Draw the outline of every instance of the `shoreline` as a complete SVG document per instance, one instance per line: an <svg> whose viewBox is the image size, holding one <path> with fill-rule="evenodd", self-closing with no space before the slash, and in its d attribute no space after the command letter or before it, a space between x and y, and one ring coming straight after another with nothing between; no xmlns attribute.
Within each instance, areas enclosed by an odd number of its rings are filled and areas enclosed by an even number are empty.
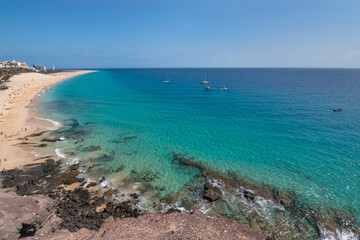
<svg viewBox="0 0 360 240"><path fill-rule="evenodd" d="M9 111L19 108L28 114L25 122L27 130L14 132L8 139L9 146L15 149L22 149L17 154L28 154L28 157L13 163L14 167L8 167L10 173L14 172L19 178L27 176L23 183L7 179L9 185L3 187L16 187L16 192L24 191L24 187L31 187L34 191L25 190L24 196L33 196L37 194L55 199L65 199L70 193L71 198L67 200L75 206L68 207L68 202L64 202L62 206L58 205L54 207L62 213L56 215L69 224L55 227L56 231L62 228L78 230L84 228L99 230L111 220L107 219L100 223L96 218L102 218L104 213L108 217L118 217L126 221L137 216L138 212L132 212L134 206L139 208L139 204L132 204L139 201L142 191L154 192L154 189L139 189L140 193L129 194L131 205L121 205L116 197L124 194L123 190L103 187L108 179L107 175L102 176L100 180L88 181L80 174L81 170L89 171L92 166L85 166L86 162L69 163L66 169L58 167L52 177L56 184L48 189L44 188L44 184L51 180L47 176L39 180L31 174L14 169L22 166L26 169L36 166L44 168L51 161L61 164L62 157L55 153L55 148L50 143L62 138L51 134L62 126L66 127L67 123L59 123L49 119L42 118L35 113L34 102L30 100L30 105L26 98L25 105L16 106ZM289 226L281 226L279 222L274 225L268 224L263 216L254 213L264 209L258 208L256 209L247 207L264 204L270 206L275 215L274 221L281 221L277 216L288 214L290 218L295 215L318 226L314 228L299 224L299 231L311 231L322 236L331 238L336 231L338 237L345 234L352 235L346 231L351 228L358 233L359 229L352 218L347 219L347 215L341 212L330 213L318 211L308 206L302 206L298 204L298 198L296 194L279 191L276 187L255 184L250 181L237 177L235 173L222 173L212 169L210 167L180 153L173 153L173 162L181 167L194 168L200 173L193 182L183 188L183 192L188 192L189 188L198 199L192 199L187 195L187 200L177 206L181 193L175 193L164 197L156 208L161 209L165 207L166 213L180 211L184 206L186 210L185 217L195 211L207 212L202 211L201 206L203 204L214 206L218 206L218 210L226 205L232 199L236 198L239 202L239 209L246 210L246 218L248 222L232 215L226 215L227 218L235 219L242 223L246 222L250 228L268 236L272 236L274 229L278 227L278 236ZM87 212L83 207L72 202L75 199L82 198L86 195L90 196L87 203L92 203L100 200L91 212ZM129 212L130 216L118 216L113 207L108 210L104 209L104 204L111 203L119 210ZM64 79L36 88L33 100L37 98L40 92L45 90L54 84L68 78ZM73 209L82 209L85 219L74 219ZM140 175L135 177L138 182L146 185L152 178ZM79 125L69 123L73 130L67 130L70 137L77 129L79 134L83 133L75 127ZM57 180L69 173L72 181L64 180ZM216 212L209 211L210 215L204 214L203 218L213 215L219 217ZM146 212L139 213L141 217L154 216ZM39 175L46 174L48 170L42 169ZM337 224L337 219L347 220L343 223ZM315 212L317 216L307 216L311 212ZM104 158L112 157L105 153ZM34 148L39 156L33 153ZM93 150L96 151L96 146L92 146ZM27 185L28 180L33 184ZM121 171L122 167L115 171ZM21 97L17 97L18 102ZM46 155L43 151L48 151ZM41 156L45 157L35 158Z"/></svg>
<svg viewBox="0 0 360 240"><path fill-rule="evenodd" d="M107 202L106 208L99 206L89 212L73 199L80 199L88 204L95 205L89 201L96 199L100 202L99 193L96 189L80 190L79 186L82 179L77 178L79 174L78 168L79 164L70 165L68 171L61 168L62 158L57 154L50 138L44 143L40 139L48 136L48 134L60 128L62 123L49 119L44 118L38 114L35 107L37 99L44 92L52 86L71 77L89 73L95 71L75 71L45 75L38 73L25 73L13 76L8 84L8 89L1 92L0 99L1 104L0 113L0 131L4 131L0 136L0 169L6 169L5 173L1 173L0 192L1 209L0 207L0 232L4 239L27 238L47 239L50 237L54 239L76 239L84 234L91 236L97 235L98 239L111 239L116 238L120 235L119 226L125 224L129 226L121 229L121 234L128 238L135 239L143 239L145 231L148 239L157 239L163 237L179 237L186 236L195 238L204 237L210 239L219 239L212 236L221 234L222 239L233 239L234 234L239 239L264 239L262 235L245 224L241 224L235 221L220 217L211 217L198 212L187 214L180 213L176 211L169 214L162 213L141 215L140 219L134 219L139 216L138 209L132 209L132 202L120 203L113 202L112 197ZM87 214L84 219L76 219L71 214L79 209ZM169 229L163 228L171 221L173 226ZM204 227L197 227L200 221ZM71 221L65 226L64 220ZM164 227L157 227L160 222ZM141 229L133 230L140 225ZM17 176L12 179L7 176ZM44 187L50 181L50 186ZM59 214L59 210L66 213ZM108 215L105 220L104 214ZM107 232L106 237L102 236Z"/></svg>
<svg viewBox="0 0 360 240"><path fill-rule="evenodd" d="M48 75L37 73L23 73L12 77L7 85L8 89L0 92L0 131L4 132L0 136L0 169L10 169L22 166L33 162L34 155L31 153L33 149L29 148L25 149L16 145L27 136L38 133L42 131L55 130L52 120L42 118L36 114L32 106L34 101L41 93L55 84L73 77L93 72L96 71L67 71Z"/></svg>

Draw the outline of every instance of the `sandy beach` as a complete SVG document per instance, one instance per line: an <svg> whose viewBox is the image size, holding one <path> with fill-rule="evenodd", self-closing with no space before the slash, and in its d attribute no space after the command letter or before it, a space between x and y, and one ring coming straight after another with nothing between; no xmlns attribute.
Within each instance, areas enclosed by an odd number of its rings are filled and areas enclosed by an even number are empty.
<svg viewBox="0 0 360 240"><path fill-rule="evenodd" d="M0 136L0 169L7 169L22 166L26 164L33 163L34 156L31 152L31 148L23 148L18 146L19 141L25 137L34 133L43 131L56 129L58 127L58 123L46 120L36 115L31 107L34 98L39 95L49 87L54 84L72 77L83 74L89 73L94 71L66 71L47 75L39 73L23 73L12 77L9 83L5 84L10 88L0 92L0 132L3 132Z"/></svg>

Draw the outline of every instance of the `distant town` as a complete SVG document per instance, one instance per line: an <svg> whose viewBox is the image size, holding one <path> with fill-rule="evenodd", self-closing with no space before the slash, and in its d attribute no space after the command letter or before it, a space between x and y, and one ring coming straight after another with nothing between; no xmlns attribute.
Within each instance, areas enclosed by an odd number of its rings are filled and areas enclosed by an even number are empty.
<svg viewBox="0 0 360 240"><path fill-rule="evenodd" d="M27 66L26 62L18 62L14 60L12 61L6 61L0 62L0 68L4 68L8 69L9 68L26 69L35 71L44 72L46 71L46 66L42 65L33 65L33 67L31 67ZM52 71L55 71L55 68L53 64L52 69Z"/></svg>

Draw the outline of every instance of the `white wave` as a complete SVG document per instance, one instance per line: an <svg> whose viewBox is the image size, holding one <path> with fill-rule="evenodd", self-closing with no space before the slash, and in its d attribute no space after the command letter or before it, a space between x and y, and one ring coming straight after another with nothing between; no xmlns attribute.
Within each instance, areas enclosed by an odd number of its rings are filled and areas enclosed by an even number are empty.
<svg viewBox="0 0 360 240"><path fill-rule="evenodd" d="M284 207L276 204L273 201L265 199L261 197L255 197L255 201L264 211L268 210L279 209L277 210L285 211Z"/></svg>
<svg viewBox="0 0 360 240"><path fill-rule="evenodd" d="M319 226L319 228L321 232L321 239L324 240L358 240L360 236L357 235L349 230L344 229L342 230L338 230L337 228L335 233L321 228Z"/></svg>
<svg viewBox="0 0 360 240"><path fill-rule="evenodd" d="M105 179L105 180L101 182L100 186L104 188L109 186L110 182L108 179Z"/></svg>
<svg viewBox="0 0 360 240"><path fill-rule="evenodd" d="M36 119L41 120L47 121L52 123L55 127L59 127L60 125L60 123L56 121L49 119L36 117Z"/></svg>
<svg viewBox="0 0 360 240"><path fill-rule="evenodd" d="M65 163L68 165L74 165L79 163L79 158L72 158L74 159L70 159Z"/></svg>
<svg viewBox="0 0 360 240"><path fill-rule="evenodd" d="M168 210L173 209L180 211L182 213L189 213L190 211L185 209L184 207L179 206L178 202L177 202L173 204L169 204L161 203L161 211L159 212L166 213Z"/></svg>
<svg viewBox="0 0 360 240"><path fill-rule="evenodd" d="M208 210L211 210L211 207L210 207L206 204L202 202L201 205L200 209L198 210L200 211L204 214L208 214L206 213L210 211Z"/></svg>
<svg viewBox="0 0 360 240"><path fill-rule="evenodd" d="M56 155L63 159L67 158L66 157L66 155L62 153L60 149L58 148L56 148L55 151Z"/></svg>
<svg viewBox="0 0 360 240"><path fill-rule="evenodd" d="M221 189L224 185L225 184L221 181L216 179L209 179L209 183L213 185L215 187L217 187Z"/></svg>
<svg viewBox="0 0 360 240"><path fill-rule="evenodd" d="M63 159L64 159L68 160L66 162L67 165L71 165L78 164L79 162L79 158L67 158L65 154L63 154L59 148L56 148L55 151L56 155Z"/></svg>
<svg viewBox="0 0 360 240"><path fill-rule="evenodd" d="M60 139L62 141L66 140L66 138L62 136L58 139Z"/></svg>
<svg viewBox="0 0 360 240"><path fill-rule="evenodd" d="M134 192L139 195L138 200L139 200L138 203L135 204L134 208L135 208L139 209L141 213L148 213L151 208L151 207L153 204L153 202L147 199L141 195L140 194L139 192Z"/></svg>
<svg viewBox="0 0 360 240"><path fill-rule="evenodd" d="M87 171L87 166L81 165L80 165L78 169L79 172L82 173L86 173Z"/></svg>

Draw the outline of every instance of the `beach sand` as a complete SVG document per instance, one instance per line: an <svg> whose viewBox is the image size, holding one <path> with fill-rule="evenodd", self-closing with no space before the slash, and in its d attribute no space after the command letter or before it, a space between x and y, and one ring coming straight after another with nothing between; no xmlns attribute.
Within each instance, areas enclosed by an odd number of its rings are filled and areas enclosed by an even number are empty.
<svg viewBox="0 0 360 240"><path fill-rule="evenodd" d="M39 73L23 73L12 77L9 83L5 84L10 88L0 92L0 130L3 134L0 135L0 169L8 169L22 166L26 164L31 164L36 157L32 152L31 147L21 147L18 145L24 137L34 133L49 130L53 130L59 127L59 123L49 121L36 115L35 111L31 107L34 98L39 95L49 87L54 84L69 78L79 75L89 73L94 71L66 71L47 75ZM41 151L52 151L51 149L45 148Z"/></svg>

